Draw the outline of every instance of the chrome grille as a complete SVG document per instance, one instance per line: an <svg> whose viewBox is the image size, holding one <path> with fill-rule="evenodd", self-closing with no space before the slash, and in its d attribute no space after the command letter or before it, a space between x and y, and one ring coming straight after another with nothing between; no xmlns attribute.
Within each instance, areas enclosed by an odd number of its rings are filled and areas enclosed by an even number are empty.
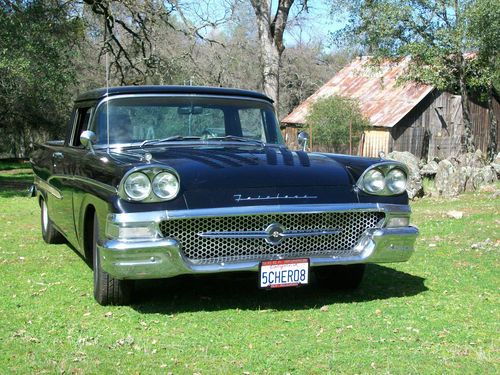
<svg viewBox="0 0 500 375"><path fill-rule="evenodd" d="M353 248L362 234L366 229L375 227L385 217L383 212L325 212L318 213L267 214L259 215L212 217L164 220L160 224L160 230L165 237L175 238L180 244L184 255L192 262L202 264L221 262L229 262L259 259L271 259L281 257L317 256L319 255L345 257L355 255ZM285 238L278 244L269 244L264 239L246 238L203 238L198 235L205 232L254 231L264 231L271 223L279 223L287 230L295 230L299 231L337 228L342 230L337 234L328 234L316 236Z"/></svg>

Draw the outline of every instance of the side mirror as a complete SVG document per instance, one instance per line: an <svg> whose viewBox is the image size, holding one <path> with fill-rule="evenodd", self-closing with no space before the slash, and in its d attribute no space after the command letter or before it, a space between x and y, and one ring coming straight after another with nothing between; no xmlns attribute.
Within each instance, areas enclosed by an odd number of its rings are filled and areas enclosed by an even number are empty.
<svg viewBox="0 0 500 375"><path fill-rule="evenodd" d="M299 147L300 147L304 150L302 151L306 151L307 147L307 144L309 140L309 136L307 132L303 131L299 132L297 139Z"/></svg>
<svg viewBox="0 0 500 375"><path fill-rule="evenodd" d="M81 133L80 138L80 142L84 147L89 149L92 152L94 152L93 145L96 141L97 138L95 133L94 132L89 130L86 130Z"/></svg>

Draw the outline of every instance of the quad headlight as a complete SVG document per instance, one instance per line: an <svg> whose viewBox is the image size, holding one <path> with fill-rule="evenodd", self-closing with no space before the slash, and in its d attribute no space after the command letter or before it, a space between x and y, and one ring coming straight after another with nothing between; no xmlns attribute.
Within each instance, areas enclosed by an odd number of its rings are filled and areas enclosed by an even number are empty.
<svg viewBox="0 0 500 375"><path fill-rule="evenodd" d="M364 172L358 181L357 186L366 193L376 195L395 195L403 193L406 189L407 181L407 174L403 165L388 163L383 163L371 167Z"/></svg>
<svg viewBox="0 0 500 375"><path fill-rule="evenodd" d="M149 196L151 191L151 184L149 179L144 173L140 172L136 172L129 175L126 179L124 183L124 190L127 195L131 200L138 201L143 200Z"/></svg>
<svg viewBox="0 0 500 375"><path fill-rule="evenodd" d="M380 192L384 190L386 183L383 173L377 169L373 169L368 171L365 176L363 181L363 185L367 191L367 192L375 194Z"/></svg>
<svg viewBox="0 0 500 375"><path fill-rule="evenodd" d="M119 188L119 195L124 199L133 201L154 202L164 201L173 199L178 195L180 188L179 179L174 171L159 167L151 167L135 171L125 176Z"/></svg>
<svg viewBox="0 0 500 375"><path fill-rule="evenodd" d="M180 188L179 182L177 178L173 173L167 172L161 172L154 177L152 185L154 194L158 197L166 200L171 199L175 197L179 191L179 186Z"/></svg>
<svg viewBox="0 0 500 375"><path fill-rule="evenodd" d="M394 194L398 194L402 193L406 190L407 180L406 174L402 170L398 168L394 168L388 172L385 179L386 183L387 189Z"/></svg>

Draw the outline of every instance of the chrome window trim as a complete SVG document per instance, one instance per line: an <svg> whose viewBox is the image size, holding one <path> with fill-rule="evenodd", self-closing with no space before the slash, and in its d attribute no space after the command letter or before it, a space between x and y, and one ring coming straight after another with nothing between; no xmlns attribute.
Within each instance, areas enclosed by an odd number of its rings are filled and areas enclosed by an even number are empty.
<svg viewBox="0 0 500 375"><path fill-rule="evenodd" d="M95 122L96 115L99 111L100 107L106 103L115 99L151 97L176 97L174 98L183 97L188 98L192 97L207 98L213 98L234 100L247 101L254 101L266 104L272 111L276 117L277 125L279 128L279 119L277 118L275 109L272 103L266 100L257 98L249 97L227 95L193 94L120 94L118 95L106 96L100 100L93 110L90 117L88 129L94 129L95 133ZM94 148L99 149L112 149L111 144L107 143L107 144L94 145ZM271 145L284 146L286 143L271 143L265 142L266 145ZM113 146L126 145L135 145L139 143L118 144L114 143ZM224 144L230 143L228 141ZM237 144L243 144L242 142ZM279 129L277 129L278 133Z"/></svg>
<svg viewBox="0 0 500 375"><path fill-rule="evenodd" d="M109 215L109 220L115 223L144 222L159 222L165 220L187 219L205 217L240 216L275 214L310 213L337 212L384 212L386 215L385 223L390 216L410 216L411 209L408 205L392 204L368 203L357 203L353 204L327 204L273 205L262 205L252 206L208 208L202 209L192 209L156 211L133 213L114 213Z"/></svg>
<svg viewBox="0 0 500 375"><path fill-rule="evenodd" d="M93 107L94 102L88 101L86 102L80 102L82 103L81 107L80 105L75 107L75 117L72 126L72 130L70 138L68 144L68 146L73 147L80 147L74 145L75 136L77 124L79 119L79 110L83 108L89 108L90 110L89 121L86 128L81 130L87 130L90 128L90 124L92 124L93 119L96 108L95 110L94 105Z"/></svg>

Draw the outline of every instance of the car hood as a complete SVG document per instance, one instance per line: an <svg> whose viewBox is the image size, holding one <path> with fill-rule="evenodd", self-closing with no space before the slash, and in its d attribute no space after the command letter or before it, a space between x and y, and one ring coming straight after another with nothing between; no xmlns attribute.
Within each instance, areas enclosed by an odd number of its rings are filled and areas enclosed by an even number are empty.
<svg viewBox="0 0 500 375"><path fill-rule="evenodd" d="M152 154L151 163L164 165L175 169L179 175L181 183L181 191L189 208L226 206L230 205L281 204L336 203L357 201L353 188L353 180L343 165L332 159L320 154L311 154L301 151L291 151L284 147L261 146L213 146L148 148L147 151L140 149L112 155L118 159L137 158L142 159L146 151Z"/></svg>

